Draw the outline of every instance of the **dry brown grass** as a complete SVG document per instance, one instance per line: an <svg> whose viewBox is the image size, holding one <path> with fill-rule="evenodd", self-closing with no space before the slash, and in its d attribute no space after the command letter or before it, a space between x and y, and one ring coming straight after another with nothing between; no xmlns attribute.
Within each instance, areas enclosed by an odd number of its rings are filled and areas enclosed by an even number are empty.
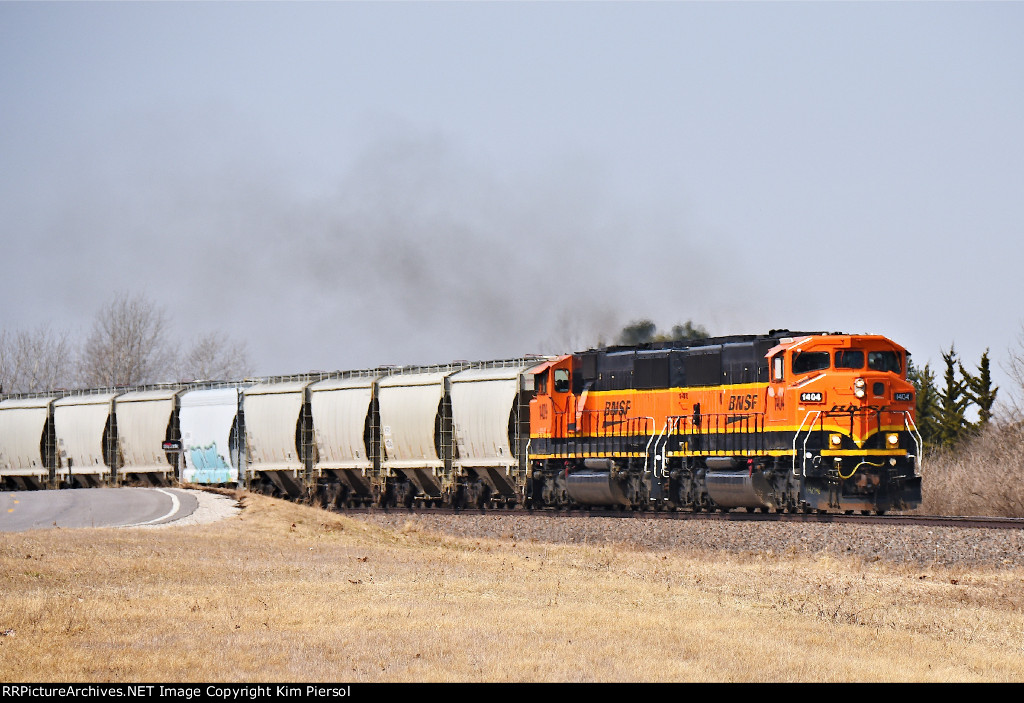
<svg viewBox="0 0 1024 703"><path fill-rule="evenodd" d="M242 516L211 525L153 530L61 530L5 535L0 549L0 631L14 629L14 636L0 637L0 680L6 681L720 681L1024 681L1024 574L1020 569L924 570L879 562L796 555L664 551L497 540L466 540L420 532L411 521L399 530L376 529L356 519L247 494Z"/></svg>
<svg viewBox="0 0 1024 703"><path fill-rule="evenodd" d="M922 470L923 504L918 512L937 515L982 515L1012 517L1024 517L1024 423L1008 424L992 424L978 436L967 439L954 450L941 451L927 456Z"/></svg>

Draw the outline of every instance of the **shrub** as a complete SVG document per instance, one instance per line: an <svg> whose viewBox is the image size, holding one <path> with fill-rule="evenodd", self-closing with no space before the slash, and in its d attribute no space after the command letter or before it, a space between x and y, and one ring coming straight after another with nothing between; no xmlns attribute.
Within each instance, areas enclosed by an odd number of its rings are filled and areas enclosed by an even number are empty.
<svg viewBox="0 0 1024 703"><path fill-rule="evenodd" d="M956 447L925 455L925 461L922 467L923 499L922 512L939 515L977 515L1011 517L1024 517L1024 422L1002 424L991 423L976 434L961 441Z"/></svg>

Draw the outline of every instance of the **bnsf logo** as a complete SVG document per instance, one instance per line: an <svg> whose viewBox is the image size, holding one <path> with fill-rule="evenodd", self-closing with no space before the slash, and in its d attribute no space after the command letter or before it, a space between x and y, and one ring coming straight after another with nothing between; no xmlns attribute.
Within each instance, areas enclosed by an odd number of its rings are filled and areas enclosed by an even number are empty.
<svg viewBox="0 0 1024 703"><path fill-rule="evenodd" d="M631 401L625 400L620 401L606 401L603 416L603 427L622 426L627 420L617 418L624 418L629 412L631 405Z"/></svg>
<svg viewBox="0 0 1024 703"><path fill-rule="evenodd" d="M728 410L750 410L756 408L757 404L757 394L748 394L746 395L731 395L729 403Z"/></svg>
<svg viewBox="0 0 1024 703"><path fill-rule="evenodd" d="M621 401L606 401L604 409L604 415L606 418L616 416L626 416L631 406L631 401L625 400Z"/></svg>
<svg viewBox="0 0 1024 703"><path fill-rule="evenodd" d="M819 403L824 402L824 392L805 392L800 394L800 402L805 403Z"/></svg>

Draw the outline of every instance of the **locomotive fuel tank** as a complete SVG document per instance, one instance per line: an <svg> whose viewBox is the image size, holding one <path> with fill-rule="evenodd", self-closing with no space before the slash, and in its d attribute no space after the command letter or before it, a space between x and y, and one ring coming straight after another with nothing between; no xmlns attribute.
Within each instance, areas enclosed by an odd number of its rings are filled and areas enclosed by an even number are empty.
<svg viewBox="0 0 1024 703"><path fill-rule="evenodd" d="M776 508L775 495L771 485L763 471L748 469L746 465L739 465L733 457L709 457L706 461L708 468L705 478L708 495L716 505L728 508Z"/></svg>
<svg viewBox="0 0 1024 703"><path fill-rule="evenodd" d="M614 475L614 462L608 459L586 459L584 463L585 469L568 474L566 485L569 496L574 502L583 505L609 506L618 505L629 506L630 502L623 491L620 483Z"/></svg>

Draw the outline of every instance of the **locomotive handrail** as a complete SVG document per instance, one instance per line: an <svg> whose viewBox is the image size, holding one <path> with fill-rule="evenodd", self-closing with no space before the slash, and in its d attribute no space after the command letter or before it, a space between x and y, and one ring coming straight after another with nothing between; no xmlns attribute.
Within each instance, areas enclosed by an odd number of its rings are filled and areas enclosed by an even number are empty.
<svg viewBox="0 0 1024 703"><path fill-rule="evenodd" d="M668 426L668 421L666 421L665 425L657 436L657 438L652 434L645 449L645 454L644 473L648 473L648 463L650 456L650 446L653 441L655 445L655 456L657 453L657 447L661 440L662 436L664 436ZM657 467L657 455L655 457L653 472L654 476L658 478Z"/></svg>
<svg viewBox="0 0 1024 703"><path fill-rule="evenodd" d="M599 451L638 454L640 450L632 447L631 440L643 436L649 437L644 451L649 452L652 441L657 435L653 431L655 418L651 416L631 416L615 421L614 425L602 426L600 420L603 410L587 410L577 416L586 421L582 423L577 423L575 437L569 437L568 421L573 414L566 410L553 412L554 437L559 438L564 437L569 442L556 448L555 453L568 455L575 451L594 453ZM588 434L584 434L584 427L589 427ZM601 442L608 439L607 443Z"/></svg>
<svg viewBox="0 0 1024 703"><path fill-rule="evenodd" d="M691 424L690 415L674 415L667 418L669 425L666 431L668 435L678 435L688 434L695 443L689 447L692 453L700 455L727 455L731 453L756 452L766 451L765 428L765 413L744 413L725 412L721 413L709 413L701 415L702 422ZM708 443L699 443L701 448L696 448L698 437L708 437Z"/></svg>
<svg viewBox="0 0 1024 703"><path fill-rule="evenodd" d="M801 474L805 476L806 472L804 467L803 456L806 452L806 446L810 436L810 431L822 413L821 409L816 411L808 411L805 416L799 428L794 436L793 443L793 475L795 476ZM816 417L811 422L808 429L808 433L804 440L803 451L800 455L801 461L801 472L798 474L797 469L797 443L800 433L802 432L807 420L813 413Z"/></svg>
<svg viewBox="0 0 1024 703"><path fill-rule="evenodd" d="M661 478L668 478L667 463L667 448L669 440L674 428L678 426L678 418L668 417L662 431L661 436L659 434L660 450L657 443L655 446L655 460L660 456L662 469L661 474Z"/></svg>
<svg viewBox="0 0 1024 703"><path fill-rule="evenodd" d="M817 411L808 411L803 421L794 436L793 445L793 475L806 475L806 469L803 463L807 448L807 444L811 435L811 430L824 411ZM914 441L916 453L915 462L915 473L918 473L923 456L923 440L909 412L905 410L886 410L887 413L902 415L905 427ZM796 446L800 433L804 431L807 420L812 414L816 415L809 426L804 440L800 457L802 470L798 473L796 465L798 457L796 453ZM881 413L878 411L879 421Z"/></svg>
<svg viewBox="0 0 1024 703"><path fill-rule="evenodd" d="M920 467L923 462L923 450L924 446L923 439L920 434L915 422L911 417L909 411L900 411L904 416L904 424L914 440L916 449L915 470L915 474L919 473Z"/></svg>
<svg viewBox="0 0 1024 703"><path fill-rule="evenodd" d="M688 419L688 417L675 415L666 417L666 421L669 427L666 433L666 439L665 446L667 450L668 441L671 436L680 436L680 428L681 422ZM667 475L667 470L663 473Z"/></svg>

